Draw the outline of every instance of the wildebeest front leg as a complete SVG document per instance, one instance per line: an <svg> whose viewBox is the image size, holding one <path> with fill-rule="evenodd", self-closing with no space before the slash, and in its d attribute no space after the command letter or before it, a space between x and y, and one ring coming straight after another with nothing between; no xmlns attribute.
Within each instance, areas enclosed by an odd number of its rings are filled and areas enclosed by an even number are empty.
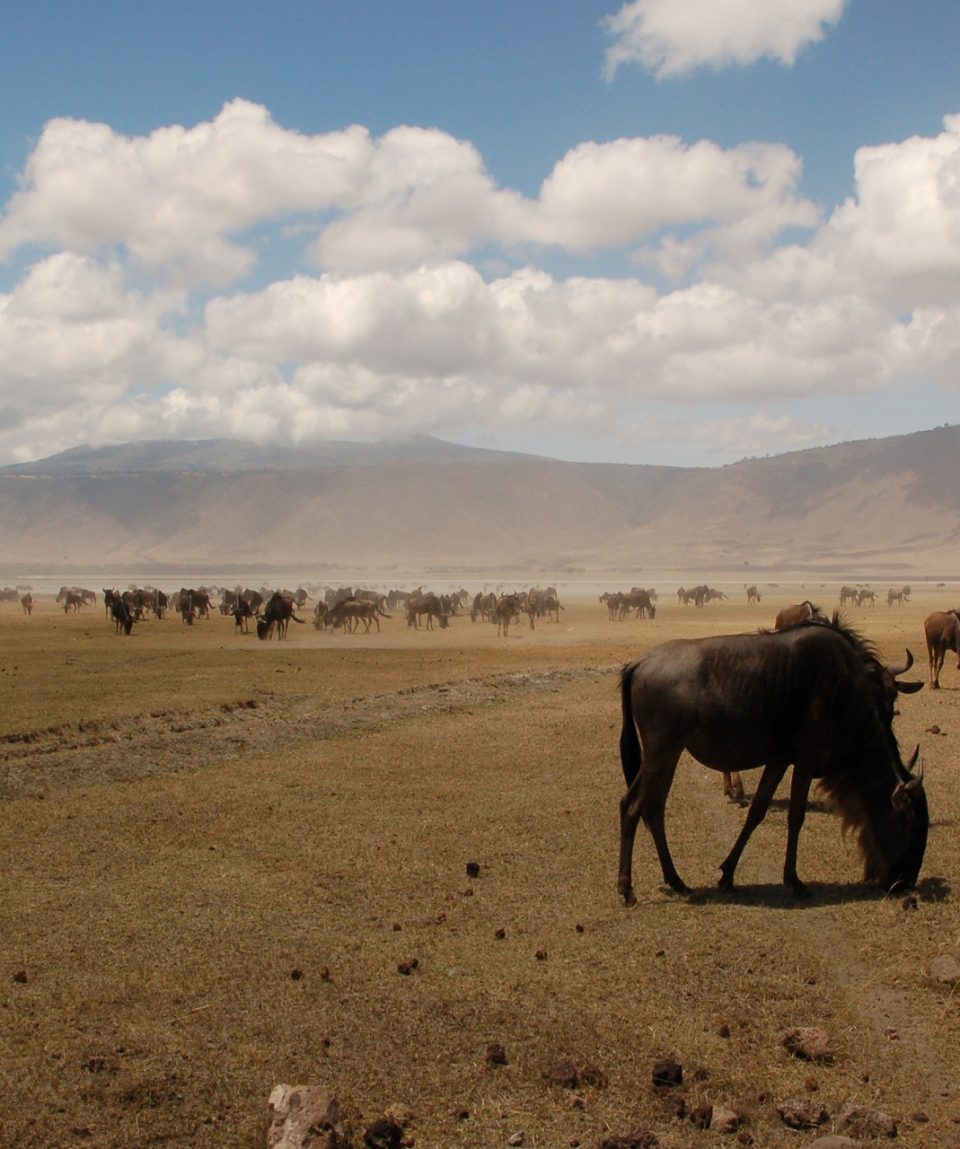
<svg viewBox="0 0 960 1149"><path fill-rule="evenodd" d="M729 854L720 867L721 873L719 888L731 891L734 887L734 874L743 851L752 833L765 817L771 801L786 770L786 765L767 764L764 769L747 814L742 830Z"/></svg>

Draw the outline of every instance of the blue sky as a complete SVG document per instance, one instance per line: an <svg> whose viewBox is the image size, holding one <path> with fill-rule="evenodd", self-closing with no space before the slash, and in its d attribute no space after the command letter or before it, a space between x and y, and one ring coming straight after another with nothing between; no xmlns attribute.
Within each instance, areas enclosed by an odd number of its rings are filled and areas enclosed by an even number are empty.
<svg viewBox="0 0 960 1149"><path fill-rule="evenodd" d="M960 18L953 3L880 0L668 0L451 3L353 0L349 3L33 4L8 15L0 55L4 80L0 145L0 463L36 457L77 445L145 438L374 439L424 432L458 441L574 459L701 465L960 421L960 78Z"/></svg>

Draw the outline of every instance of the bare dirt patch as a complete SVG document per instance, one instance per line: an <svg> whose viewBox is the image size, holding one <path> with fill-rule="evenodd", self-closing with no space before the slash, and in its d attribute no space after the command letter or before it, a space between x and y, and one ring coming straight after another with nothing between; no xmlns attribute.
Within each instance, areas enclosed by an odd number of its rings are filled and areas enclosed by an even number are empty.
<svg viewBox="0 0 960 1149"><path fill-rule="evenodd" d="M736 894L716 892L717 865L736 836L743 812L722 800L719 777L684 759L668 809L671 843L692 898L665 893L649 837L638 835L635 875L639 906L625 911L616 898L618 665L666 637L754 629L811 589L765 590L762 612L731 600L700 611L663 602L655 621L611 623L596 602L568 603L563 623L497 640L495 631L458 618L447 633L411 635L394 619L379 639L300 632L282 645L234 636L230 619L183 628L178 620L139 627L131 639L117 638L101 616L0 615L0 869L0 1143L21 1146L263 1146L269 1090L278 1082L322 1082L344 1102L352 1129L362 1130L396 1102L414 1114L405 1133L421 1146L502 1146L522 1132L525 1146L591 1145L644 1128L667 1147L736 1142L688 1119L711 1105L741 1114L740 1137L773 1148L799 1143L776 1112L786 1098L811 1096L834 1118L848 1101L877 1107L898 1118L902 1144L951 1144L959 1116L956 994L927 974L933 959L959 951L953 872L958 850L957 752L960 673L948 662L942 690L903 698L897 730L906 749L921 741L934 826L918 892L887 899L861 885L859 861L833 815L815 803L801 837L799 868L816 897L798 905L780 888L786 812L778 802L745 853ZM902 609L865 608L852 617L890 660L922 651L922 619L948 592L930 590ZM792 1026L824 1027L834 1061L815 1065L790 1056L781 1039ZM653 1065L669 1057L684 1068L681 1085L654 1090Z"/></svg>

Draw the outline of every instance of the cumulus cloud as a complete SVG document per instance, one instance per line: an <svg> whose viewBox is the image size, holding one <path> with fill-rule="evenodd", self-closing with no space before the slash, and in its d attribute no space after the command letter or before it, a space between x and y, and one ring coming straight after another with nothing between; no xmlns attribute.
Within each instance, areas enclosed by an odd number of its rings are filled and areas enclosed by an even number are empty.
<svg viewBox="0 0 960 1149"><path fill-rule="evenodd" d="M121 249L148 268L194 285L231 283L252 268L255 253L232 238L260 222L308 212L321 213L353 199L371 147L368 134L362 127L310 137L278 127L262 106L235 99L211 121L188 129L177 125L158 129L146 137L126 138L103 124L60 118L47 124L0 223L0 258L27 243L84 254L106 249Z"/></svg>
<svg viewBox="0 0 960 1149"><path fill-rule="evenodd" d="M825 25L835 24L841 17L847 0L631 0L603 22L613 41L607 50L605 72L610 80L622 64L637 63L660 79L682 75L703 67L714 69L749 65L768 57L791 67L802 48L823 38Z"/></svg>
<svg viewBox="0 0 960 1149"><path fill-rule="evenodd" d="M582 143L559 158L534 198L495 184L475 146L435 129L399 127L375 139L360 127L317 137L288 132L259 107L236 100L209 123L128 139L103 126L56 120L46 128L0 221L0 251L34 260L0 302L0 460L47 453L84 441L147 437L228 435L293 442L334 437L369 438L423 430L450 436L484 418L493 425L614 436L640 404L660 405L664 429L703 403L737 405L743 412L708 423L729 453L751 454L754 440L787 449L818 430L781 416L754 423L750 411L817 395L865 393L921 377L952 386L960 383L960 116L947 117L942 134L862 148L855 157L852 195L823 219L801 193L801 159L783 145L750 143L729 148L667 136ZM295 252L296 271L237 284L257 249L271 257L274 245ZM589 260L610 251L628 272L601 276ZM565 276L549 273L545 253L564 252Z"/></svg>

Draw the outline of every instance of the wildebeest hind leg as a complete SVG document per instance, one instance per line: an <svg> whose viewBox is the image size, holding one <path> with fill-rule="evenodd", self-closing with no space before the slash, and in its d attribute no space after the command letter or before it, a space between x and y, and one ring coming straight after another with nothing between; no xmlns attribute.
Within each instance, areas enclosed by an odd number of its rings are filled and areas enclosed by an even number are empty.
<svg viewBox="0 0 960 1149"><path fill-rule="evenodd" d="M664 816L666 800L675 772L679 753L678 749L667 768L650 770L648 758L621 801L621 843L618 888L627 906L636 904L631 879L633 846L638 822L642 817L653 837L665 882L675 891L681 893L689 892L674 866L665 834Z"/></svg>
<svg viewBox="0 0 960 1149"><path fill-rule="evenodd" d="M798 842L800 831L804 822L811 778L808 772L796 764L793 768L788 815L788 829L786 853L783 876L784 884L790 888L796 897L807 898L811 896L810 891L798 876L796 866Z"/></svg>
<svg viewBox="0 0 960 1149"><path fill-rule="evenodd" d="M721 873L719 888L731 891L734 887L734 874L743 851L753 832L764 818L774 794L786 770L786 765L778 765L768 764L764 769L750 806L742 829L732 849L720 867Z"/></svg>

